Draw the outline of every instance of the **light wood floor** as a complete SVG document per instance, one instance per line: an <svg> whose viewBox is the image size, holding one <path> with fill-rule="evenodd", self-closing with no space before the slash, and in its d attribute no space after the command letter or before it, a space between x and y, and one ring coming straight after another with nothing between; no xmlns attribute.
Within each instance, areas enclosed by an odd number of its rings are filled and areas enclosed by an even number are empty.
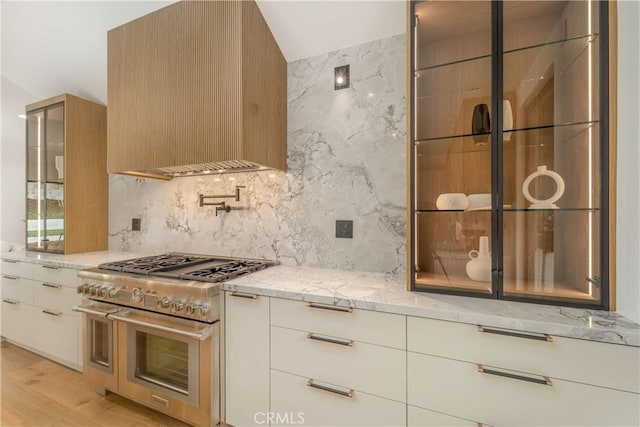
<svg viewBox="0 0 640 427"><path fill-rule="evenodd" d="M0 423L1 427L27 426L31 427L50 426L68 427L73 426L91 427L160 426L183 427L188 425L114 394L109 394L105 397L99 395L94 392L92 386L84 382L82 374L3 341L0 345L1 384L0 393Z"/></svg>

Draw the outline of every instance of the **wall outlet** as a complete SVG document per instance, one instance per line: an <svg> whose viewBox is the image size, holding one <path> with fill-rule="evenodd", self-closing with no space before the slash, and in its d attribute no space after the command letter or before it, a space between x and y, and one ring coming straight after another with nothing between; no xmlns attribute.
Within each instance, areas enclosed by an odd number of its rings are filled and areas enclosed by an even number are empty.
<svg viewBox="0 0 640 427"><path fill-rule="evenodd" d="M132 218L132 223L131 225L132 231L140 231L141 229L141 219L139 218Z"/></svg>
<svg viewBox="0 0 640 427"><path fill-rule="evenodd" d="M353 220L336 220L336 238L353 238Z"/></svg>

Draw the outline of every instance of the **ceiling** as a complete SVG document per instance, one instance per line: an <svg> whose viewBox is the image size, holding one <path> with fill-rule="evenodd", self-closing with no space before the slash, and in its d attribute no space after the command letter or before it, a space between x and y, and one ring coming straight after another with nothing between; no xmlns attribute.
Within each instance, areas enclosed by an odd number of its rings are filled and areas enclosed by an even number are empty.
<svg viewBox="0 0 640 427"><path fill-rule="evenodd" d="M106 33L110 29L160 8L173 2L163 1L1 1L2 76L39 100L65 92L106 103ZM401 0L377 1L281 1L259 0L258 4L282 51L289 62L405 32L406 3Z"/></svg>

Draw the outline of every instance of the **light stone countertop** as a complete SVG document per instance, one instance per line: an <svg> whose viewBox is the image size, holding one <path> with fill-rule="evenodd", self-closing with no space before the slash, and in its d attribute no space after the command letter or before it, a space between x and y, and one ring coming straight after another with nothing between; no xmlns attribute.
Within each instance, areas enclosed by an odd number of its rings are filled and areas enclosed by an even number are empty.
<svg viewBox="0 0 640 427"><path fill-rule="evenodd" d="M448 295L413 292L406 292L405 276L400 277L377 273L298 267L276 266L226 282L223 286L224 290L252 293L266 296L352 307L398 314L524 331L624 345L640 346L640 326L617 313L598 310L583 309Z"/></svg>
<svg viewBox="0 0 640 427"><path fill-rule="evenodd" d="M302 267L277 266L231 280L223 284L223 290L245 292L274 297L344 306L384 312L517 330L549 334L559 336L640 347L640 326L617 313L598 310L572 308L487 299L406 291L405 276L396 276L388 274ZM106 262L142 257L149 254L115 251L103 251L66 255L26 251L0 253L1 258L76 269L90 268Z"/></svg>
<svg viewBox="0 0 640 427"><path fill-rule="evenodd" d="M44 264L64 268L78 269L91 268L103 263L127 259L137 258L149 255L137 253L118 251L99 251L65 255L31 251L16 251L14 252L4 252L0 254L0 258L34 263L37 264Z"/></svg>

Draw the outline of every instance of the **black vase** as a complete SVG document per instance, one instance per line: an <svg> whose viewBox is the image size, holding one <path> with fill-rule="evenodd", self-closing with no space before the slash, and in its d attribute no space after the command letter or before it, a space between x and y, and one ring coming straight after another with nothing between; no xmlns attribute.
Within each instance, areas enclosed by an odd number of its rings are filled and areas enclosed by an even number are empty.
<svg viewBox="0 0 640 427"><path fill-rule="evenodd" d="M474 142L475 144L480 145L488 144L489 134L491 130L490 125L490 119L489 110L487 104L479 104L474 107L471 126Z"/></svg>

